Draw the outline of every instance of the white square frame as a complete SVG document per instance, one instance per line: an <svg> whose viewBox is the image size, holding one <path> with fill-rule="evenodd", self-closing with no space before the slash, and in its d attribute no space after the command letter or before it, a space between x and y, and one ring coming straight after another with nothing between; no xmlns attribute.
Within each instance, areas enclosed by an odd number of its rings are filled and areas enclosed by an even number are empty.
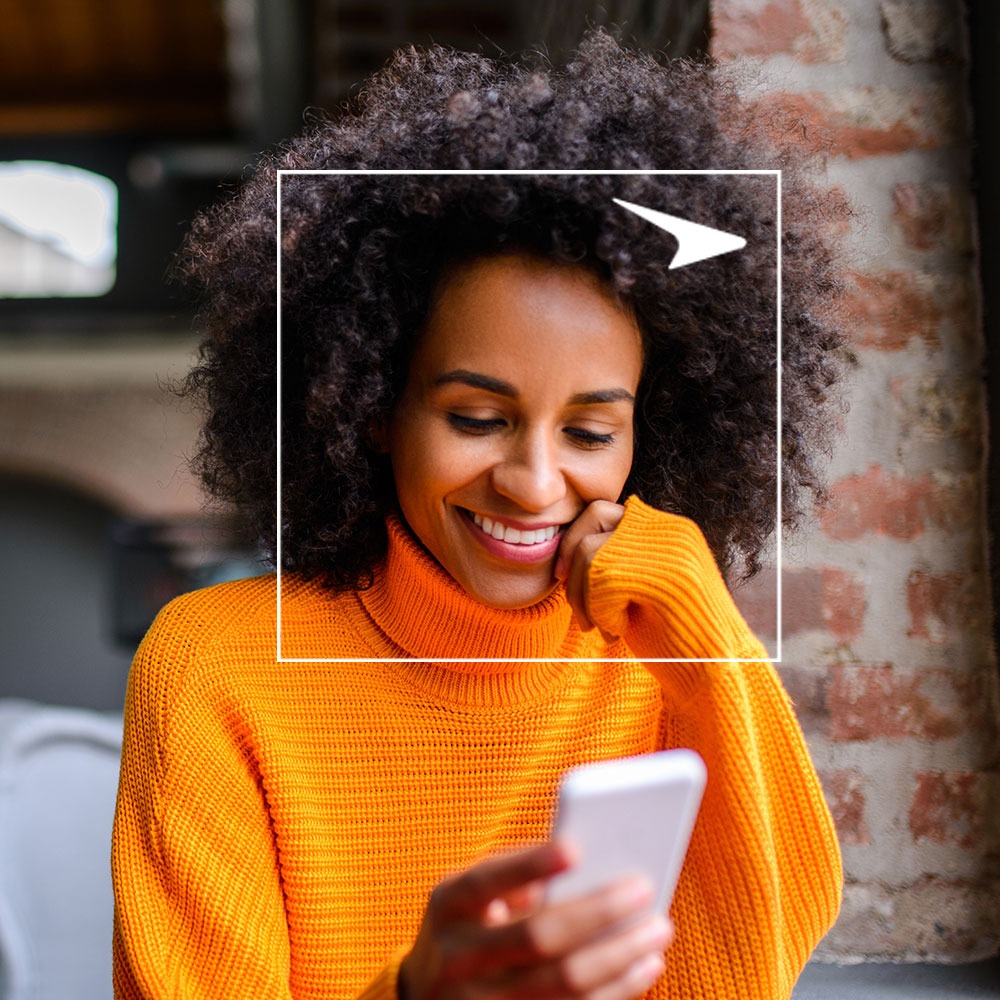
<svg viewBox="0 0 1000 1000"><path fill-rule="evenodd" d="M706 169L694 170L672 169L653 170L549 169L536 170L490 169L413 170L401 169L278 169L277 173L276 196L276 444L276 651L276 661L302 663L379 662L395 663L415 661L415 658L283 657L282 652L282 419L282 282L281 257L282 235L282 180L283 176L396 175L446 176L450 175L507 176L571 175L580 176L669 175L755 175L774 176L776 183L776 285L776 451L777 455L775 549L776 575L776 656L742 660L748 663L782 663L782 657L782 382L782 171L778 169ZM474 659L428 659L415 662L531 662L564 663L580 662L633 663L636 658L570 658L566 659L538 658L519 659L482 657ZM726 663L730 659L652 658L645 662L668 663Z"/></svg>

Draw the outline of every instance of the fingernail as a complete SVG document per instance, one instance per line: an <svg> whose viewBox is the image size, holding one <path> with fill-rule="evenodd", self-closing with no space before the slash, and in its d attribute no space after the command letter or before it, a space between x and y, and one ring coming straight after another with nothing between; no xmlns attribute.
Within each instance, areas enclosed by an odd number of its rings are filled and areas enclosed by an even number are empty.
<svg viewBox="0 0 1000 1000"><path fill-rule="evenodd" d="M620 885L615 900L621 903L623 909L633 910L644 907L652 901L653 896L651 887L645 879L633 878Z"/></svg>
<svg viewBox="0 0 1000 1000"><path fill-rule="evenodd" d="M644 929L642 935L643 942L652 948L663 948L666 944L670 937L670 929L666 920L662 917L658 915L651 919Z"/></svg>
<svg viewBox="0 0 1000 1000"><path fill-rule="evenodd" d="M572 867L578 862L579 852L577 848L570 842L561 840L555 840L551 842L557 853L560 865L567 867Z"/></svg>
<svg viewBox="0 0 1000 1000"><path fill-rule="evenodd" d="M636 978L641 981L650 985L660 978L665 968L665 964L662 956L657 953L652 955L648 955L639 960L634 966Z"/></svg>

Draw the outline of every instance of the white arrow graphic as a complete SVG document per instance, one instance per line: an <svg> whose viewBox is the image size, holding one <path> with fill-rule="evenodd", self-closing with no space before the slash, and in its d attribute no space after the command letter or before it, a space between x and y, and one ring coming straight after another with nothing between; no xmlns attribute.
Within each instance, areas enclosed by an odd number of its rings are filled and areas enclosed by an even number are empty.
<svg viewBox="0 0 1000 1000"><path fill-rule="evenodd" d="M673 235L678 240L678 248L669 265L670 270L744 248L747 242L744 238L643 206L615 198L614 202Z"/></svg>

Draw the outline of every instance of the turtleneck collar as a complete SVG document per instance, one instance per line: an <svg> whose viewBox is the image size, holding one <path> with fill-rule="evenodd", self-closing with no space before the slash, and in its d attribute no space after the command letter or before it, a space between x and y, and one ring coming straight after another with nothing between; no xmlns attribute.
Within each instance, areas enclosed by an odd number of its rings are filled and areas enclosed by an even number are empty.
<svg viewBox="0 0 1000 1000"><path fill-rule="evenodd" d="M368 614L392 644L400 648L399 655L421 660L474 661L454 666L467 672L490 672L483 660L546 659L576 658L587 654L581 649L581 634L573 624L571 610L562 588L534 606L513 610L491 608L472 597L419 545L398 515L387 518L388 548L386 559L376 568L373 586L358 595Z"/></svg>

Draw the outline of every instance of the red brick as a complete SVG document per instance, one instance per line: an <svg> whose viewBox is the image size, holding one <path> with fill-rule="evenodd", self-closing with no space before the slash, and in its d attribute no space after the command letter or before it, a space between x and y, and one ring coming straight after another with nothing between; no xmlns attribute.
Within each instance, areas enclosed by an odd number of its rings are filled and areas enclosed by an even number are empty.
<svg viewBox="0 0 1000 1000"><path fill-rule="evenodd" d="M840 568L825 567L820 571L823 620L830 634L840 642L849 642L857 638L861 631L867 607L867 602L864 584L855 577Z"/></svg>
<svg viewBox="0 0 1000 1000"><path fill-rule="evenodd" d="M870 841L870 833L865 819L866 797L864 790L864 775L856 769L841 769L828 772L820 772L820 778L836 829L840 843L844 845L859 846L867 845Z"/></svg>
<svg viewBox="0 0 1000 1000"><path fill-rule="evenodd" d="M921 569L914 569L907 578L907 602L910 618L909 637L922 639L933 644L941 644L959 639L970 631L985 625L986 609L983 605L986 592L985 582L975 573L956 573L933 574Z"/></svg>
<svg viewBox="0 0 1000 1000"><path fill-rule="evenodd" d="M891 351L906 348L914 339L922 339L930 347L938 347L944 310L936 295L933 279L919 272L892 271L873 274L851 273L846 276L846 286L842 304L848 335L856 346Z"/></svg>
<svg viewBox="0 0 1000 1000"><path fill-rule="evenodd" d="M825 567L787 569L782 574L782 638L805 632L823 630L830 634L839 642L851 642L860 632L866 608L864 585L844 570ZM756 634L774 638L776 631L776 574L774 570L765 570L737 590L735 595L739 608Z"/></svg>
<svg viewBox="0 0 1000 1000"><path fill-rule="evenodd" d="M756 635L771 638L776 636L777 617L776 612L776 571L772 569L764 569L751 579L734 589L734 598L741 612Z"/></svg>
<svg viewBox="0 0 1000 1000"><path fill-rule="evenodd" d="M712 3L712 53L715 58L725 60L743 56L762 57L778 54L792 54L805 63L837 61L845 58L846 15L836 6L823 0L772 0L763 4L723 0Z"/></svg>
<svg viewBox="0 0 1000 1000"><path fill-rule="evenodd" d="M918 772L909 815L909 826L915 841L928 840L941 844L949 844L968 849L979 845L983 837L984 816L977 775L969 772L935 772Z"/></svg>
<svg viewBox="0 0 1000 1000"><path fill-rule="evenodd" d="M906 63L931 62L939 64L949 64L959 62L963 56L960 29L963 13L957 4L941 0L931 3L916 3L911 0L884 0L880 5L882 25L888 51L895 58Z"/></svg>
<svg viewBox="0 0 1000 1000"><path fill-rule="evenodd" d="M931 250L956 254L968 254L971 250L971 225L968 203L964 193L952 185L933 183L903 182L893 188L894 219L907 246L920 251Z"/></svg>
<svg viewBox="0 0 1000 1000"><path fill-rule="evenodd" d="M970 485L964 480L956 480L954 484L944 485L929 474L914 479L887 474L879 465L872 465L865 473L848 476L833 484L820 514L821 527L829 537L842 541L855 541L868 534L882 535L908 542L922 535L929 527L950 530L966 525L977 511L968 491Z"/></svg>
<svg viewBox="0 0 1000 1000"><path fill-rule="evenodd" d="M783 685L794 707L796 716L806 736L816 735L826 737L829 731L829 716L826 700L826 691L828 684L827 672L783 663L777 667Z"/></svg>
<svg viewBox="0 0 1000 1000"><path fill-rule="evenodd" d="M950 147L968 142L967 116L958 100L959 89L943 86L924 86L905 91L871 87L831 92L796 93L772 91L757 99L756 108L761 122L778 144L802 147L813 153L841 155L854 159L880 155Z"/></svg>
<svg viewBox="0 0 1000 1000"><path fill-rule="evenodd" d="M840 741L866 741L876 739L916 739L935 741L953 737L971 726L986 726L990 703L988 681L985 673L963 674L944 668L905 670L889 664L864 665L836 664L830 668L828 682L824 691L824 706L828 716L828 733L831 738Z"/></svg>
<svg viewBox="0 0 1000 1000"><path fill-rule="evenodd" d="M822 581L819 573L813 569L802 568L784 571L782 575L782 632L785 637L803 632L820 629L823 625L822 602Z"/></svg>

